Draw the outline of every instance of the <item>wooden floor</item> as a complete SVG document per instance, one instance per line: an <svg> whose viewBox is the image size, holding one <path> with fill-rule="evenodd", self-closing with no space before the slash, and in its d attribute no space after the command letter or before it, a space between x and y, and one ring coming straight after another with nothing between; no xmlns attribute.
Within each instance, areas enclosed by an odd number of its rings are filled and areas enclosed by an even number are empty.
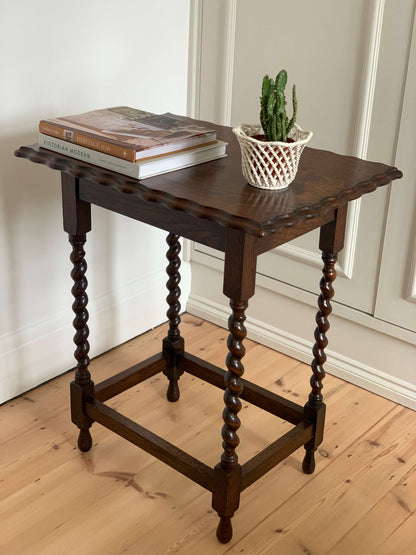
<svg viewBox="0 0 416 555"><path fill-rule="evenodd" d="M84 455L76 449L77 429L70 423L68 396L71 374L66 374L0 407L0 553L6 555L19 554L130 554L156 555L169 553L204 554L240 553L255 554L355 554L399 555L416 554L416 413L331 376L326 376L324 389L328 412L325 439L319 450L315 475L307 476L301 472L302 448L242 493L240 508L233 519L234 539L227 545L218 544L214 535L218 517L212 510L210 493L96 423L92 429L94 448ZM112 406L210 465L217 464L221 452L222 392L187 374L180 379L181 399L176 404L165 401L166 378L158 375L107 402ZM302 404L308 397L310 371L307 366L253 342L246 340L245 377ZM157 352L167 328L162 326L92 361L91 369L96 382ZM289 429L290 425L243 402L239 455L243 462ZM222 367L226 351L226 331L185 313L182 325L188 351Z"/></svg>

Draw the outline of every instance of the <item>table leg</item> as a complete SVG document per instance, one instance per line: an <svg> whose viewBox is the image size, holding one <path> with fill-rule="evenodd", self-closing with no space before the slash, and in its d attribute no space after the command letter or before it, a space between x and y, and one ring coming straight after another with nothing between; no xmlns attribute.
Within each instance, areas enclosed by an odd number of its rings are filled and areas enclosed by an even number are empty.
<svg viewBox="0 0 416 555"><path fill-rule="evenodd" d="M323 402L323 396L321 392L323 387L322 381L325 376L324 364L327 358L324 351L328 344L328 340L326 334L330 326L328 318L332 310L330 301L334 295L334 291L332 284L336 277L335 263L337 259L337 255L331 253L323 252L322 257L324 262L323 275L320 284L321 293L318 299L318 305L319 309L316 315L315 344L313 348L313 352L314 358L311 365L313 373L310 381L312 389L307 403L305 407L305 416L309 419L315 421L315 434L313 439L304 446L306 451L302 466L303 470L306 474L312 474L315 468L315 459L314 455L318 445L322 442L325 416L325 406Z"/></svg>
<svg viewBox="0 0 416 555"><path fill-rule="evenodd" d="M314 359L311 366L313 373L310 384L312 389L304 409L305 418L315 424L314 438L304 445L306 451L302 466L304 473L311 474L315 468L315 452L318 446L322 443L323 439L325 416L325 406L321 392L323 387L322 381L325 376L324 365L326 360L325 349L328 344L326 334L329 328L328 317L332 311L331 300L335 294L332 284L336 277L335 265L337 260L337 254L342 250L344 243L347 209L347 204L336 210L334 219L320 228L320 234L319 247L322 252L322 258L324 263L323 274L320 284L321 293L318 300L318 311L316 315L315 344L313 348Z"/></svg>
<svg viewBox="0 0 416 555"><path fill-rule="evenodd" d="M214 482L212 502L212 506L220 518L217 530L217 538L222 544L230 541L233 533L231 519L239 505L241 489L241 466L238 462L238 457L236 450L239 443L237 432L240 427L240 421L238 414L242 405L239 397L243 390L242 376L244 371L242 360L246 350L242 342L246 336L245 319L245 314L248 304L248 299L254 296L257 258L255 238L233 229L228 229L225 255L223 292L230 300L232 313L228 321L229 334L227 344L229 351L226 358L225 390L224 397L225 407L223 413L224 424L222 428L223 450L220 463L214 468Z"/></svg>
<svg viewBox="0 0 416 555"><path fill-rule="evenodd" d="M180 394L178 384L178 380L183 372L177 367L177 357L183 353L184 349L184 339L181 337L179 328L180 320L180 312L181 306L179 300L181 292L179 285L181 278L179 270L181 263L180 255L181 247L179 240L179 235L170 232L166 240L169 247L166 256L169 262L166 271L169 277L166 285L169 293L166 299L169 306L167 313L166 312L169 322L169 328L167 336L163 341L163 352L169 356L169 366L165 373L169 380L169 384L167 392L167 399L172 402L178 401Z"/></svg>
<svg viewBox="0 0 416 555"><path fill-rule="evenodd" d="M241 378L245 370L241 361L245 353L243 341L246 336L246 329L244 325L245 317L245 311L248 305L247 301L235 301L231 300L230 305L232 309L232 314L229 319L228 326L230 332L227 343L229 351L226 360L227 371L225 377L225 383L226 387L224 396L225 408L223 412L224 425L222 429L223 447L224 451L221 457L221 461L215 468L216 487L213 498L213 506L220 516L220 520L217 530L217 537L221 543L227 543L232 538L232 531L231 518L239 505L241 482L241 467L238 462L238 457L236 450L239 443L237 432L240 427L240 421L238 414L242 406L239 396L243 389Z"/></svg>
<svg viewBox="0 0 416 555"><path fill-rule="evenodd" d="M87 265L85 259L84 245L86 241L86 235L69 235L69 240L72 246L72 252L70 258L73 264L71 274L74 284L71 291L75 299L72 306L75 316L73 323L75 330L74 341L76 348L74 354L77 364L74 382L71 383L71 408L72 420L80 430L78 441L78 446L81 451L88 451L92 445L92 439L89 430L93 422L85 413L85 402L94 398L94 387L89 370L89 344L88 340L89 330L87 323L89 315L87 310L88 298L86 291L87 285L86 273Z"/></svg>

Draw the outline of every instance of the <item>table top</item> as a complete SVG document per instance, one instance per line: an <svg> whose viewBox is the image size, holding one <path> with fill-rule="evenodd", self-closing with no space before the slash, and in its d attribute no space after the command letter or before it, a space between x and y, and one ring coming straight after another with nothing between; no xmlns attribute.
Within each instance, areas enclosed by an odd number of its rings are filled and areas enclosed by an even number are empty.
<svg viewBox="0 0 416 555"><path fill-rule="evenodd" d="M199 123L216 128L218 138L228 143L228 157L146 179L141 181L70 158L34 145L21 147L15 152L16 156L29 159L103 187L113 189L121 196L137 197L143 201L159 204L172 211L179 211L192 217L210 221L222 227L237 229L258 237L263 237L287 227L291 227L311 218L318 218L331 211L402 176L401 171L394 167L380 163L371 162L322 150L306 147L301 158L296 178L286 190L271 191L258 189L248 185L241 172L241 156L239 146L230 128L205 122Z"/></svg>

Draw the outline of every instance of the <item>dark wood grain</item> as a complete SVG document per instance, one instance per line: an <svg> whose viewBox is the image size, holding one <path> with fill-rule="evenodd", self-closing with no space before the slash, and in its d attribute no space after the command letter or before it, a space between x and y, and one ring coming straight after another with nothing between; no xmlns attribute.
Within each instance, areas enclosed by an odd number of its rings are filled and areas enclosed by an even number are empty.
<svg viewBox="0 0 416 555"><path fill-rule="evenodd" d="M83 385L89 382L91 377L88 368L90 360L88 355L90 347L88 340L89 333L88 324L89 315L87 310L88 298L86 290L88 284L86 276L87 265L85 259L85 254L84 247L86 240L86 235L70 235L69 240L72 246L72 251L70 257L73 266L71 274L74 283L71 290L74 300L72 307L75 316L73 321L73 325L75 329L75 334L73 339L76 346L74 354L77 364L75 374L75 379L76 383Z"/></svg>
<svg viewBox="0 0 416 555"><path fill-rule="evenodd" d="M229 229L227 235L224 265L223 293L230 299L242 299L246 301L254 295L255 291L256 266L257 262L256 241L254 237L239 230Z"/></svg>
<svg viewBox="0 0 416 555"><path fill-rule="evenodd" d="M109 185L104 185L80 178L80 196L84 201L132 218L164 230L201 243L221 251L225 251L226 234L227 228L220 226L214 221L200 218L196 215L177 210L137 195L122 194L118 189Z"/></svg>
<svg viewBox="0 0 416 555"><path fill-rule="evenodd" d="M93 403L87 404L87 414L95 421L101 424L154 456L210 491L213 489L213 470L206 465L167 441L104 404L97 400Z"/></svg>
<svg viewBox="0 0 416 555"><path fill-rule="evenodd" d="M322 255L324 265L323 270L323 276L320 282L321 293L318 299L318 305L319 309L316 315L315 343L313 347L313 360L311 366L313 373L310 380L311 390L308 400L305 406L305 418L314 422L315 426L314 438L309 442L305 444L306 453L303 462L303 471L308 474L314 473L315 465L314 454L317 448L323 439L325 412L325 406L323 402L322 390L323 386L322 382L325 376L324 364L327 358L325 352L328 342L326 334L330 326L328 318L332 311L331 300L334 295L334 290L332 284L336 277L335 265L337 258L337 254L324 251ZM322 236L326 234L326 230L321 230L321 242L323 245ZM345 227L345 220L343 220L342 227ZM335 227L333 238L336 239Z"/></svg>
<svg viewBox="0 0 416 555"><path fill-rule="evenodd" d="M330 326L328 319L332 311L331 300L334 295L334 290L332 284L336 277L335 264L337 259L337 255L324 252L322 257L324 261L323 276L320 283L321 293L318 299L318 303L319 309L316 315L315 343L313 349L314 358L312 364L313 374L311 380L312 389L309 398L309 404L313 407L319 408L323 400L322 391L322 381L325 376L324 365L326 358L325 349L329 343L326 334Z"/></svg>
<svg viewBox="0 0 416 555"><path fill-rule="evenodd" d="M291 423L296 424L303 420L304 411L303 407L247 380L241 378L243 389L240 395L240 398L262 409ZM225 388L225 371L222 369L189 353L184 353L179 362L180 366L184 371L209 383L224 390Z"/></svg>
<svg viewBox="0 0 416 555"><path fill-rule="evenodd" d="M384 164L364 161L360 159L306 147L302 155L297 176L293 183L285 191L267 191L254 188L246 183L241 172L241 158L238 144L230 128L216 126L218 138L228 142L228 157L214 161L140 181L69 158L40 148L36 145L21 148L16 151L16 156L27 158L78 178L86 178L105 187L113 187L119 194L140 198L148 202L162 205L174 211L179 211L202 220L214 221L221 226L234 228L259 237L296 225L310 218L324 215L328 210L333 210L402 176L398 169Z"/></svg>
<svg viewBox="0 0 416 555"><path fill-rule="evenodd" d="M78 236L87 234L91 229L91 207L90 203L79 200L79 180L71 176L62 173L61 178L62 199L63 213L63 225L64 229L69 235Z"/></svg>
<svg viewBox="0 0 416 555"><path fill-rule="evenodd" d="M92 439L89 430L93 421L85 414L85 403L94 397L94 387L88 367L90 360L88 355L90 348L88 340L89 335L88 320L89 316L87 308L88 304L86 271L87 267L85 256L84 245L86 241L86 234L83 235L69 235L69 240L72 246L70 258L73 265L71 276L73 280L73 286L71 290L74 300L72 307L74 314L73 325L75 332L73 340L76 346L74 354L77 363L75 373L75 379L71 387L71 410L72 420L79 428L78 446L81 451L86 452L92 447Z"/></svg>
<svg viewBox="0 0 416 555"><path fill-rule="evenodd" d="M242 465L242 491L253 483L283 460L313 437L313 425L301 421L300 423L252 458Z"/></svg>
<svg viewBox="0 0 416 555"><path fill-rule="evenodd" d="M179 327L180 321L180 311L181 307L180 300L181 290L179 286L181 279L179 269L181 265L181 261L180 257L181 247L178 235L170 232L166 240L169 247L166 256L169 262L166 271L168 275L168 280L166 284L169 293L166 299L169 308L166 313L169 323L168 336L164 338L162 346L164 352L168 359L168 365L164 372L169 380L169 385L167 391L167 399L171 402L176 402L180 396L178 381L183 372L178 365L178 359L184 351L184 340L181 336Z"/></svg>
<svg viewBox="0 0 416 555"><path fill-rule="evenodd" d="M243 341L246 336L245 319L245 311L247 307L247 301L235 301L231 300L230 304L232 309L232 313L228 321L229 334L227 344L229 352L226 358L227 371L224 378L225 382L225 392L224 396L225 408L223 414L224 425L222 430L223 444L224 451L221 457L221 463L225 470L230 471L237 465L238 459L236 449L239 443L239 438L237 432L240 426L240 421L238 415L242 405L239 397L243 389L243 384L241 378L244 372L244 367L242 362L245 352Z"/></svg>
<svg viewBox="0 0 416 555"><path fill-rule="evenodd" d="M95 398L103 402L144 381L160 372L164 371L168 365L167 357L163 353L159 353L127 369L122 371L95 385Z"/></svg>

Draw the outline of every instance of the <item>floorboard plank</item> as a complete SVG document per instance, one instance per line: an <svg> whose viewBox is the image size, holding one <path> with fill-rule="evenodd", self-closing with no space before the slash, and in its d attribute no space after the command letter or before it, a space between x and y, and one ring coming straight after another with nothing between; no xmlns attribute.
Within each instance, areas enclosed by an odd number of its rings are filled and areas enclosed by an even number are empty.
<svg viewBox="0 0 416 555"><path fill-rule="evenodd" d="M296 452L243 492L240 507L233 519L234 539L227 545L220 545L215 538L217 515L211 510L211 493L98 424L92 426L93 448L90 453L80 453L76 447L77 431L69 419L69 386L72 376L69 372L0 407L0 553L46 555L59 553L84 555L129 553L133 555L250 553L325 554L341 555L350 553L387 555L413 553L416 540L416 413L329 375L324 380L327 420L325 438L317 453L316 472L308 477L301 472L302 448ZM162 375L157 375L108 401L108 405L207 464L214 466L221 455L222 391L185 373L180 379L181 399L176 403L166 402L167 379ZM246 378L299 404L306 402L311 371L308 366L247 339L244 362ZM168 326L162 325L95 359L91 365L93 379L97 383L159 351ZM238 452L241 462L245 462L288 430L291 425L243 401ZM187 351L224 369L228 331L184 313L181 328Z"/></svg>

